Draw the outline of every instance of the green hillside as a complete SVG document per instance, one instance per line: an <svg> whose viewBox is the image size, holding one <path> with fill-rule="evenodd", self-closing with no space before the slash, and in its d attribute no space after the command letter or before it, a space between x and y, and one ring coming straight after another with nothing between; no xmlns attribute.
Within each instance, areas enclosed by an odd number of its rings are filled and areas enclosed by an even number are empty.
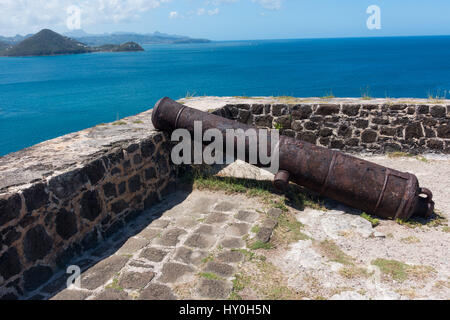
<svg viewBox="0 0 450 320"><path fill-rule="evenodd" d="M8 56L37 56L50 55L73 54L87 53L93 51L89 47L77 41L61 35L48 29L44 29L16 45L3 51L1 55Z"/></svg>

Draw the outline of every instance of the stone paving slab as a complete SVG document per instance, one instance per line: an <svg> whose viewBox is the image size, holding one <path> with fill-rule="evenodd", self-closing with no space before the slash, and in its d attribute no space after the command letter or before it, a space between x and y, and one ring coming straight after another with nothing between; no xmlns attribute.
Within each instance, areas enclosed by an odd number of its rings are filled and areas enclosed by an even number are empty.
<svg viewBox="0 0 450 320"><path fill-rule="evenodd" d="M82 259L91 259L91 267L81 274L81 289L70 288L64 289L67 275L52 280L46 287L64 288L62 291L48 290L40 293L45 299L78 300L82 299L95 300L160 299L199 298L224 299L228 297L232 287L232 277L236 271L236 266L243 258L243 254L237 251L230 251L225 248L238 248L245 247L246 243L243 238L248 235L251 227L258 223L262 223L260 216L255 210L264 208L256 199L249 199L244 196L227 195L215 192L195 191L169 196L167 200L141 215L119 234L85 254ZM182 296L177 290L177 286L189 285L189 296ZM201 274L214 275L217 279L204 278ZM217 261L211 261L217 253Z"/></svg>

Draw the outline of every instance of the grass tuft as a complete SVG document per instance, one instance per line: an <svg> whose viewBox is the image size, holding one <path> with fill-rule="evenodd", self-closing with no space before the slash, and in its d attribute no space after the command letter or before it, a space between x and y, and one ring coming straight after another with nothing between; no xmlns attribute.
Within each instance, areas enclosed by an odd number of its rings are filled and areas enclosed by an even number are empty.
<svg viewBox="0 0 450 320"><path fill-rule="evenodd" d="M372 262L372 264L378 267L382 273L392 278L393 279L401 282L407 279L407 266L405 263L398 261L394 260L390 260L378 258Z"/></svg>
<svg viewBox="0 0 450 320"><path fill-rule="evenodd" d="M279 103L290 104L294 104L298 103L299 99L291 96L279 96L275 98L277 99Z"/></svg>
<svg viewBox="0 0 450 320"><path fill-rule="evenodd" d="M304 234L301 230L304 226L301 222L297 221L295 217L292 214L286 213L281 215L278 219L278 225L275 231L274 237L274 241L278 243L290 243L299 241L303 240L307 240L312 239L308 235Z"/></svg>
<svg viewBox="0 0 450 320"><path fill-rule="evenodd" d="M324 96L320 98L323 99L332 99L336 97L334 95L331 89L328 93L327 91Z"/></svg>
<svg viewBox="0 0 450 320"><path fill-rule="evenodd" d="M404 243L411 244L415 243L419 243L420 242L420 238L419 240L418 238L413 236L409 236L409 237L402 238L400 241Z"/></svg>
<svg viewBox="0 0 450 320"><path fill-rule="evenodd" d="M193 92L187 91L186 94L185 99L189 99L194 97L196 96L196 92L195 91Z"/></svg>
<svg viewBox="0 0 450 320"><path fill-rule="evenodd" d="M239 301L244 299L240 296L240 295L233 291L232 291L229 297L228 296L228 300L233 301Z"/></svg>
<svg viewBox="0 0 450 320"><path fill-rule="evenodd" d="M123 288L122 287L118 285L118 279L116 278L114 278L111 284L107 285L106 288L110 288L118 291L122 291L125 289Z"/></svg>
<svg viewBox="0 0 450 320"><path fill-rule="evenodd" d="M422 280L435 273L436 271L432 268L428 266L421 266L409 265L405 263L395 260L390 260L379 258L371 262L380 269L381 273L390 278L397 281L402 282L410 278L417 280Z"/></svg>
<svg viewBox="0 0 450 320"><path fill-rule="evenodd" d="M361 98L364 100L371 100L372 98L370 94L370 90L368 85L366 88L362 89L361 90Z"/></svg>
<svg viewBox="0 0 450 320"><path fill-rule="evenodd" d="M286 193L286 196L282 196L280 192L274 187L272 181L266 181L229 177L221 177L213 174L199 167L194 167L181 174L180 179L183 183L191 185L195 188L201 190L223 191L230 194L244 194L250 197L257 197L261 198L263 202L273 207L281 209L285 212L288 211L287 205L290 205L301 211L306 207L310 207L319 210L327 211L318 198L311 195L301 187L291 184L289 189Z"/></svg>
<svg viewBox="0 0 450 320"><path fill-rule="evenodd" d="M443 103L446 98L447 92L447 90L444 90L442 93L441 90L436 90L438 91L434 92L429 91L428 94L428 99L430 103L440 104Z"/></svg>
<svg viewBox="0 0 450 320"><path fill-rule="evenodd" d="M363 278L367 278L372 274L368 272L367 269L360 267L350 265L348 266L343 267L339 270L339 274L344 278L349 279Z"/></svg>
<svg viewBox="0 0 450 320"><path fill-rule="evenodd" d="M199 273L198 275L203 278L213 280L221 280L222 278L217 275L213 273L207 272L201 272L203 273Z"/></svg>
<svg viewBox="0 0 450 320"><path fill-rule="evenodd" d="M414 158L425 163L428 163L429 161L428 159L423 156L410 154L411 153L401 152L391 152L387 154L388 158L394 158L392 159L399 158Z"/></svg>
<svg viewBox="0 0 450 320"><path fill-rule="evenodd" d="M430 217L431 218L425 219L421 217L413 217L406 221L407 220L400 219L396 219L397 223L406 227L413 229L420 227L427 226L433 228L435 228L443 226L447 226L448 220L439 210L435 209L434 214Z"/></svg>
<svg viewBox="0 0 450 320"><path fill-rule="evenodd" d="M273 127L275 127L273 128L279 131L283 129L283 125L280 123L276 122Z"/></svg>
<svg viewBox="0 0 450 320"><path fill-rule="evenodd" d="M250 283L250 279L249 277L242 274L236 274L235 277L232 282L233 284L233 292L239 292L245 289Z"/></svg>
<svg viewBox="0 0 450 320"><path fill-rule="evenodd" d="M331 261L337 262L342 264L345 265L353 265L353 258L346 254L331 240L324 240L316 245L320 253Z"/></svg>
<svg viewBox="0 0 450 320"><path fill-rule="evenodd" d="M209 262L214 260L214 256L212 253L210 254L201 260L203 264L204 263L205 264Z"/></svg>
<svg viewBox="0 0 450 320"><path fill-rule="evenodd" d="M364 212L364 213L360 214L362 215L360 216L368 221L372 224L372 227L375 227L379 225L380 221L380 220Z"/></svg>
<svg viewBox="0 0 450 320"><path fill-rule="evenodd" d="M273 248L273 245L269 242L265 243L259 240L258 240L254 242L249 244L248 247L252 250L261 250L259 249L269 250Z"/></svg>

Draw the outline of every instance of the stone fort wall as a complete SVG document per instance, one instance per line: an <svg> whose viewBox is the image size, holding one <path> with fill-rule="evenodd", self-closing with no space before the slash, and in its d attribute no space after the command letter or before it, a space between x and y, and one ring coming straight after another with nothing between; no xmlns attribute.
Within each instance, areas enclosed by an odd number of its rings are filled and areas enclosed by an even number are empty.
<svg viewBox="0 0 450 320"><path fill-rule="evenodd" d="M351 153L369 152L374 153L403 152L415 154L422 153L450 153L450 105L379 103L329 103L279 104L239 103L226 105L215 112L216 114L245 123L261 127L280 128L281 134L293 137L318 145Z"/></svg>
<svg viewBox="0 0 450 320"><path fill-rule="evenodd" d="M0 158L0 299L14 299L31 292L45 282L58 270L67 268L71 259L120 231L121 227L146 209L159 202L174 186L176 171L169 158L171 147L166 135L153 129L150 123L151 111L112 124L102 125L48 141Z"/></svg>

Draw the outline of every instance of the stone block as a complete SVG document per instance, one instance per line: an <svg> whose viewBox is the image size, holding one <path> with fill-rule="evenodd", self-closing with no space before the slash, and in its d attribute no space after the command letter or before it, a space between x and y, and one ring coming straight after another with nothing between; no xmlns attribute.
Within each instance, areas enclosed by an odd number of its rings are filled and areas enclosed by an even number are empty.
<svg viewBox="0 0 450 320"><path fill-rule="evenodd" d="M243 236L247 234L250 228L250 225L246 223L231 223L228 228L226 233L227 235L236 236Z"/></svg>
<svg viewBox="0 0 450 320"><path fill-rule="evenodd" d="M250 222L254 222L258 218L258 214L255 212L248 211L244 211L240 210L236 215L235 218L241 221Z"/></svg>
<svg viewBox="0 0 450 320"><path fill-rule="evenodd" d="M57 234L62 238L66 240L70 239L70 238L78 232L77 222L77 218L75 214L76 213L70 212L68 211L63 208L57 213L55 220Z"/></svg>
<svg viewBox="0 0 450 320"><path fill-rule="evenodd" d="M155 274L155 273L150 271L148 272L127 272L122 274L119 279L118 284L121 287L125 289L130 289L134 290L143 288L150 283L150 281L154 278Z"/></svg>
<svg viewBox="0 0 450 320"><path fill-rule="evenodd" d="M30 212L36 209L38 209L42 207L47 204L48 204L49 200L49 196L46 190L45 191L46 185L42 183L38 183L28 188L23 191L23 195L25 199L25 203L28 210Z"/></svg>
<svg viewBox="0 0 450 320"><path fill-rule="evenodd" d="M345 115L352 116L357 116L361 107L360 105L356 105L352 104L353 105L343 105L342 107L342 111Z"/></svg>
<svg viewBox="0 0 450 320"><path fill-rule="evenodd" d="M238 238L234 238L228 237L221 241L221 245L226 248L233 249L237 249L245 247L245 243L242 239Z"/></svg>
<svg viewBox="0 0 450 320"><path fill-rule="evenodd" d="M13 194L12 196L6 197L0 199L0 225L3 225L10 221L19 217L22 206L21 197L17 194Z"/></svg>
<svg viewBox="0 0 450 320"><path fill-rule="evenodd" d="M185 277L190 277L188 276L193 275L194 269L193 267L186 265L177 263L173 263L172 262L168 263L165 263L163 267L162 268L162 274L158 279L158 281L165 283L176 283L181 281L182 282Z"/></svg>
<svg viewBox="0 0 450 320"><path fill-rule="evenodd" d="M450 139L450 123L445 123L441 125L436 129L437 135L438 137L446 139Z"/></svg>
<svg viewBox="0 0 450 320"><path fill-rule="evenodd" d="M361 141L364 143L372 143L376 141L377 139L377 132L373 130L369 129L365 130L364 130L361 135Z"/></svg>
<svg viewBox="0 0 450 320"><path fill-rule="evenodd" d="M208 255L209 254L205 251L201 250L193 250L189 248L185 247L180 247L176 250L174 260L182 262L186 264L199 265L203 263L203 259L207 257Z"/></svg>
<svg viewBox="0 0 450 320"><path fill-rule="evenodd" d="M105 284L115 275L123 268L129 259L129 257L125 256L113 255L103 260L92 267L85 272L81 274L81 288L86 289L93 290Z"/></svg>
<svg viewBox="0 0 450 320"><path fill-rule="evenodd" d="M125 300L131 300L131 299L128 295L128 293L122 290L118 290L113 288L106 288L105 290L100 293L96 296L95 296L93 300L104 300L108 301Z"/></svg>
<svg viewBox="0 0 450 320"><path fill-rule="evenodd" d="M424 136L422 128L420 123L418 122L414 122L416 123L411 123L406 126L405 131L405 139L407 140L415 138L420 138Z"/></svg>
<svg viewBox="0 0 450 320"><path fill-rule="evenodd" d="M173 228L163 232L160 238L156 239L156 243L157 243L164 246L175 246L179 241L179 237L187 232L183 230L177 228Z"/></svg>
<svg viewBox="0 0 450 320"><path fill-rule="evenodd" d="M315 113L315 114L325 116L339 113L340 109L340 107L339 105L329 104L322 104L321 106L320 104Z"/></svg>
<svg viewBox="0 0 450 320"><path fill-rule="evenodd" d="M442 118L446 116L446 108L443 106L439 105L435 105L431 107L430 112L431 116L432 116L436 118Z"/></svg>
<svg viewBox="0 0 450 320"><path fill-rule="evenodd" d="M30 291L37 289L39 286L43 284L51 278L53 274L52 270L49 266L36 265L25 271L23 275L24 282L24 286L25 290Z"/></svg>
<svg viewBox="0 0 450 320"><path fill-rule="evenodd" d="M47 256L50 252L53 247L53 240L42 225L39 225L27 231L24 238L23 245L23 249L26 259L31 262L34 262Z"/></svg>
<svg viewBox="0 0 450 320"><path fill-rule="evenodd" d="M293 120L301 120L308 119L312 113L312 109L311 105L300 105L297 109L292 111L291 115L292 115Z"/></svg>
<svg viewBox="0 0 450 320"><path fill-rule="evenodd" d="M215 240L213 236L201 234L199 233L194 233L185 241L184 245L189 246L187 247L206 249L210 248L214 244Z"/></svg>
<svg viewBox="0 0 450 320"><path fill-rule="evenodd" d="M227 278L232 276L234 273L234 268L228 264L215 262L208 262L204 270L206 272L213 273L221 277Z"/></svg>
<svg viewBox="0 0 450 320"><path fill-rule="evenodd" d="M240 262L244 260L244 256L242 252L238 251L234 250L236 251L230 250L232 251L228 251L222 252L217 255L217 259L220 261L227 263L236 263Z"/></svg>
<svg viewBox="0 0 450 320"><path fill-rule="evenodd" d="M148 260L154 262L161 262L168 253L167 251L162 250L155 248L146 248L141 252L140 257Z"/></svg>
<svg viewBox="0 0 450 320"><path fill-rule="evenodd" d="M21 272L22 270L22 265L17 251L16 248L12 247L5 252L0 256L0 275L5 281L9 279L13 276Z"/></svg>
<svg viewBox="0 0 450 320"><path fill-rule="evenodd" d="M139 298L141 300L176 300L177 298L169 287L165 285L153 283L152 283L142 291Z"/></svg>
<svg viewBox="0 0 450 320"><path fill-rule="evenodd" d="M206 279L202 279L199 284L197 288L198 293L200 297L204 298L215 299L226 299L229 295L231 293L231 289L230 285L225 282L220 280Z"/></svg>
<svg viewBox="0 0 450 320"><path fill-rule="evenodd" d="M84 218L90 220L88 221L93 221L99 216L103 209L101 200L100 199L98 193L98 191L94 190L92 191L86 191L83 195L80 201L80 215Z"/></svg>

